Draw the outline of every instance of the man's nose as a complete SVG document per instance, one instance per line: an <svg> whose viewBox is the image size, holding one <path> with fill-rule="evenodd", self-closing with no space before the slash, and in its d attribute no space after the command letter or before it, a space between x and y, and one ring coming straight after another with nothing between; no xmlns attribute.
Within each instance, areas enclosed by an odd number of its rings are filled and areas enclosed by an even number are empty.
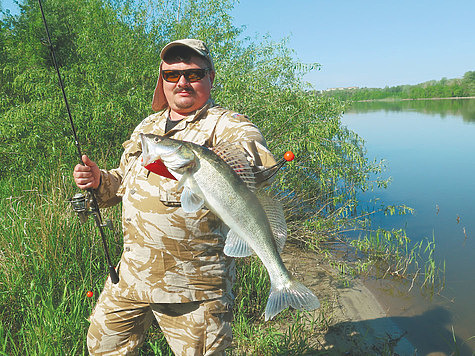
<svg viewBox="0 0 475 356"><path fill-rule="evenodd" d="M186 78L184 75L181 75L177 83L178 86L188 86L190 83Z"/></svg>

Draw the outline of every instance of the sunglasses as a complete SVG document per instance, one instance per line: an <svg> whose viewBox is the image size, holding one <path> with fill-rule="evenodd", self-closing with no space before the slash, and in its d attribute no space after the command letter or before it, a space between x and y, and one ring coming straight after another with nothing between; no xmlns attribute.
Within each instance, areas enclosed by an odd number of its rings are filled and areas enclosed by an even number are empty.
<svg viewBox="0 0 475 356"><path fill-rule="evenodd" d="M163 70L162 75L163 79L168 82L175 83L179 81L182 75L187 81L191 83L196 82L204 78L208 71L209 73L209 68L198 68L200 69L177 70Z"/></svg>

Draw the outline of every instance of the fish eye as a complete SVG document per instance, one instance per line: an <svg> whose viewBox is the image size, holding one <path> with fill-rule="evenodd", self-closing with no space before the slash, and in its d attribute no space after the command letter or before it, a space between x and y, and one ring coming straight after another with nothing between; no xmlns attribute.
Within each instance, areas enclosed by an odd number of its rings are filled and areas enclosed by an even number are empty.
<svg viewBox="0 0 475 356"><path fill-rule="evenodd" d="M160 141L158 137L156 137L155 136L154 141L158 143Z"/></svg>

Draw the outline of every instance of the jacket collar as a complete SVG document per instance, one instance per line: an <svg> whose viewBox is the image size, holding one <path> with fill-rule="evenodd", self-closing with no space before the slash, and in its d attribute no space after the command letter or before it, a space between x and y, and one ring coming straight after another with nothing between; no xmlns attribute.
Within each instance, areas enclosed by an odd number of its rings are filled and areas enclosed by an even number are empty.
<svg viewBox="0 0 475 356"><path fill-rule="evenodd" d="M186 128L189 123L203 119L205 117L208 110L215 105L214 101L210 98L203 107L192 114L182 119L175 127L164 135L168 136L178 131L180 131ZM165 127L167 119L169 115L169 108L166 108L159 116L159 121L158 123L161 134L165 132Z"/></svg>

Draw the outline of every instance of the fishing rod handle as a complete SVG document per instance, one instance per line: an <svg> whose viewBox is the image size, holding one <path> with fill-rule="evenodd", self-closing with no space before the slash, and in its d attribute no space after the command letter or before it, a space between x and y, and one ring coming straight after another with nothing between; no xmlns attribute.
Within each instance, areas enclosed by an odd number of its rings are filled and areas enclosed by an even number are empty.
<svg viewBox="0 0 475 356"><path fill-rule="evenodd" d="M109 252L107 245L105 233L103 229L101 218L98 212L98 206L93 192L91 192L94 208L93 206L93 210L95 210L92 215L93 215L95 221L100 233L104 250L106 261L108 265L110 277L113 284L117 284L119 282L119 278L117 273L115 269L112 265Z"/></svg>

